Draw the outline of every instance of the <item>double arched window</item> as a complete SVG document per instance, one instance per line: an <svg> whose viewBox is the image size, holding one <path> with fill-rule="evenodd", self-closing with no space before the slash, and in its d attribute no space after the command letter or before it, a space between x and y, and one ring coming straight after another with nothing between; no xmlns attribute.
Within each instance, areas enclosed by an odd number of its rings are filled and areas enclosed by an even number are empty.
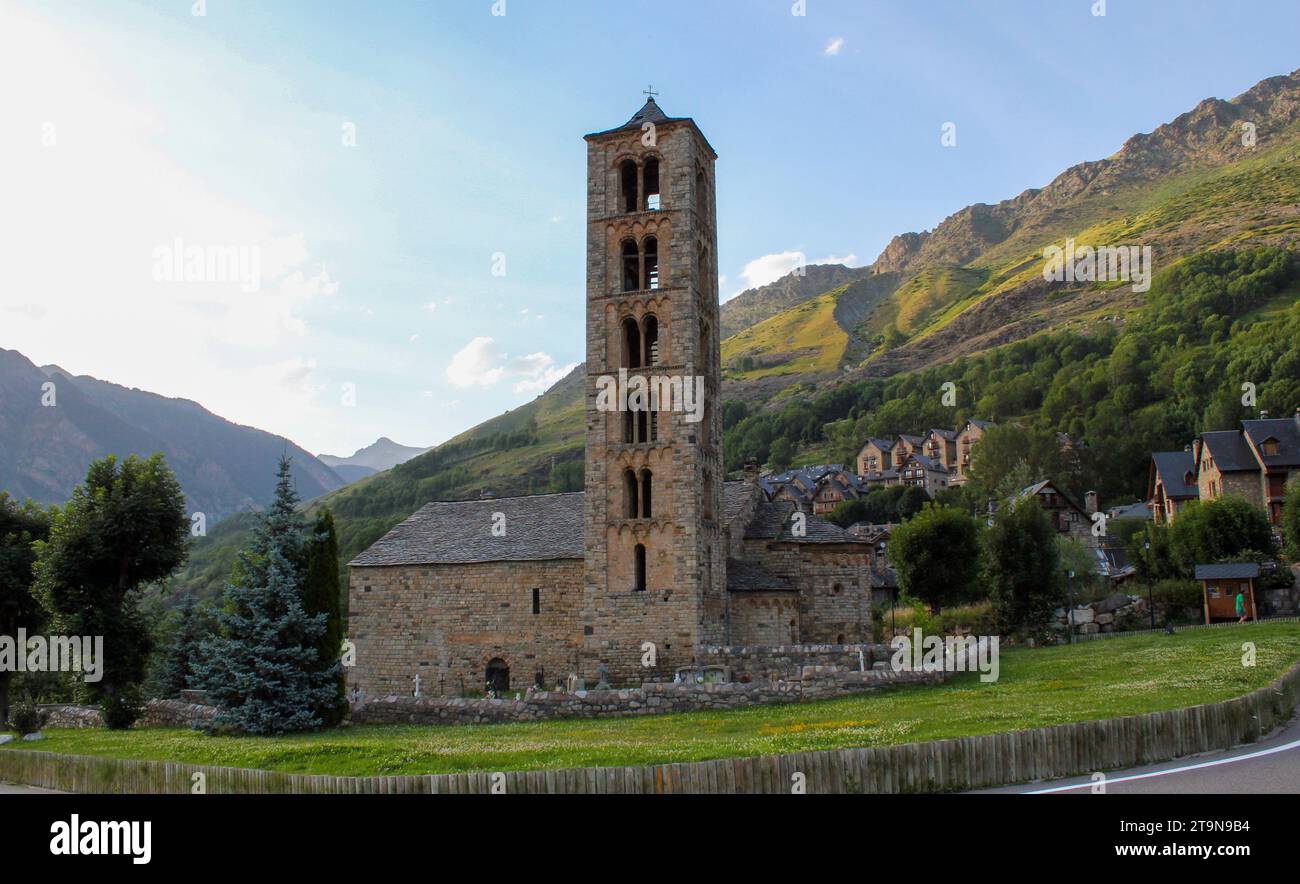
<svg viewBox="0 0 1300 884"><path fill-rule="evenodd" d="M659 323L655 314L646 314L639 323L633 316L626 317L622 322L622 338L623 344L622 367L632 369L657 366L660 362Z"/></svg>
<svg viewBox="0 0 1300 884"><path fill-rule="evenodd" d="M619 169L620 191L620 207L623 213L632 213L642 211L658 211L662 208L661 189L661 163L658 157L646 157L642 165L630 158L623 160Z"/></svg>
<svg viewBox="0 0 1300 884"><path fill-rule="evenodd" d="M624 471L625 505L625 517L631 519L648 519L653 517L653 479L652 472L648 469L642 469L639 474L634 470L629 468Z"/></svg>
<svg viewBox="0 0 1300 884"><path fill-rule="evenodd" d="M658 290L660 286L659 246L657 236L650 235L643 238L639 244L632 238L624 239L621 244L622 292L628 292L642 290Z"/></svg>

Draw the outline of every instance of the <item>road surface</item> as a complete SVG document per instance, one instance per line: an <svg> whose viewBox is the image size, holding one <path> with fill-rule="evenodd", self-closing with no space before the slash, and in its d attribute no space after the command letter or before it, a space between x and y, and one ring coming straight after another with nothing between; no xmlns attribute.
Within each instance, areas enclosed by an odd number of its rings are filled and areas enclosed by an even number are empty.
<svg viewBox="0 0 1300 884"><path fill-rule="evenodd" d="M1268 738L1257 743L1235 749L1202 754L1160 764L1106 773L1105 794L1258 794L1267 793L1300 794L1300 716ZM989 793L1056 794L1090 794L1094 784L1090 776L985 790Z"/></svg>

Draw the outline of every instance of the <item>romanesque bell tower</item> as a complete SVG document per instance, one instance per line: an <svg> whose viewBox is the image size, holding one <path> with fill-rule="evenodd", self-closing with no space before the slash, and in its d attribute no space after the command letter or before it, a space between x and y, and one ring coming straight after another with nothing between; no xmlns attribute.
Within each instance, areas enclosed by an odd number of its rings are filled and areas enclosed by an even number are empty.
<svg viewBox="0 0 1300 884"><path fill-rule="evenodd" d="M692 119L665 116L652 96L625 126L587 136L588 166L585 584L582 615L584 670L589 676L602 662L617 683L672 679L675 668L691 663L694 646L724 642L727 634L720 392L720 352L714 151ZM652 407L639 408L638 388L662 391ZM628 396L609 396L613 383ZM644 667L651 653L656 665Z"/></svg>

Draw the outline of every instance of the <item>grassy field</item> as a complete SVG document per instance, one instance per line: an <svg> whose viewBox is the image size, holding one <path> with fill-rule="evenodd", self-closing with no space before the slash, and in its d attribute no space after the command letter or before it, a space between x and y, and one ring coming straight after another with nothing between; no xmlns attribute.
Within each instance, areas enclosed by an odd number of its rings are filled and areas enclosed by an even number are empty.
<svg viewBox="0 0 1300 884"><path fill-rule="evenodd" d="M1013 649L1002 652L1000 681L983 685L975 675L963 675L944 685L908 687L838 700L719 713L697 713L629 719L590 720L465 727L358 727L280 738L210 737L186 730L147 730L119 733L96 730L49 731L41 744L10 744L10 748L336 775L397 775L648 764L849 747L874 746L975 735L1184 707L1237 697L1272 682L1300 658L1300 623L1279 623L1103 640L1038 650ZM1242 666L1242 644L1248 640L1258 647L1255 667Z"/></svg>

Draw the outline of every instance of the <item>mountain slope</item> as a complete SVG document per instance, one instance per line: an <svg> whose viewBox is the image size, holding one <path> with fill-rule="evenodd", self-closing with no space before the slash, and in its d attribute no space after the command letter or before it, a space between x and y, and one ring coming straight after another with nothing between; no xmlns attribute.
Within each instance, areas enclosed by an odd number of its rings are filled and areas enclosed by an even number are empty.
<svg viewBox="0 0 1300 884"><path fill-rule="evenodd" d="M190 511L205 513L209 527L238 512L257 508L272 499L276 461L284 452L291 456L299 494L308 499L341 487L344 481L309 453L281 437L226 421L188 400L173 399L108 383L88 376L74 376L54 365L40 369L16 351L0 350L0 489L45 503L63 503L82 480L91 461L111 453L122 456L163 452L185 491ZM53 383L53 407L42 406L43 384Z"/></svg>
<svg viewBox="0 0 1300 884"><path fill-rule="evenodd" d="M722 335L724 339L747 329L785 310L798 305L816 296L868 276L871 268L850 268L843 265L808 265L799 272L791 273L765 286L747 290L722 304L720 310Z"/></svg>

